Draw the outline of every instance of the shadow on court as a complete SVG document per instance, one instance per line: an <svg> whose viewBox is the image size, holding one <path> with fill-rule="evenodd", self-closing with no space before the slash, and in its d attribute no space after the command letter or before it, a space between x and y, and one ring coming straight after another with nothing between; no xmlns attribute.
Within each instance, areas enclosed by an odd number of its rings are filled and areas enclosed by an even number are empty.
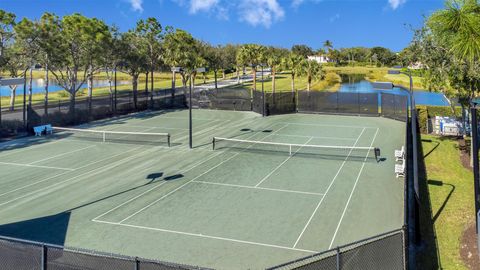
<svg viewBox="0 0 480 270"><path fill-rule="evenodd" d="M158 173L151 173L145 178L149 181L141 185L107 196L101 198L75 207L64 212L53 215L27 220L1 225L0 226L0 235L5 236L59 245L64 245L71 215L73 211L122 195L152 184L161 180L164 175L163 171ZM162 179L166 181L172 181L185 177L181 174L167 176Z"/></svg>
<svg viewBox="0 0 480 270"><path fill-rule="evenodd" d="M58 214L37 218L23 221L0 225L0 235L17 238L59 245L64 245L70 220L71 212L67 211Z"/></svg>

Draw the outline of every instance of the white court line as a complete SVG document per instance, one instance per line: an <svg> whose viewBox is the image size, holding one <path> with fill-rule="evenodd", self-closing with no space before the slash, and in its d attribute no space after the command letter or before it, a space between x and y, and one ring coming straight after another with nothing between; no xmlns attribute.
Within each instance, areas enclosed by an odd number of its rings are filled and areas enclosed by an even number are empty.
<svg viewBox="0 0 480 270"><path fill-rule="evenodd" d="M22 196L17 197L11 200L1 203L0 202L0 206L2 206L9 203L29 196L43 190L49 189L64 183L69 182L85 175L91 174L94 175L105 171L115 167L121 164L129 161L144 153L152 151L157 148L150 148L148 149L140 152L134 155L121 159L117 161L100 167L92 170L73 177L56 183L39 189L35 191L27 193ZM136 150L141 148L142 147L138 147L133 149L132 149L122 153L123 154Z"/></svg>
<svg viewBox="0 0 480 270"><path fill-rule="evenodd" d="M73 171L76 169L64 168L57 167L45 166L36 165L26 164L17 163L7 162L0 162L0 164L5 165L19 166L26 167L40 168L51 169L61 170L68 171Z"/></svg>
<svg viewBox="0 0 480 270"><path fill-rule="evenodd" d="M21 187L15 189L4 193L0 194L0 198L1 197L8 194L25 188L44 182L49 180L66 174L70 172L68 171L67 171L47 178ZM124 154L126 152L122 152L111 156L109 156L105 158L89 163L80 167L73 169L75 170L79 170L84 168L109 159L114 158L117 156ZM133 151L139 148L135 148L131 150Z"/></svg>
<svg viewBox="0 0 480 270"><path fill-rule="evenodd" d="M357 139L355 138L347 138L337 137L319 136L306 136L302 135L286 134L276 134L276 136L289 137L307 138L320 139L329 139L340 140L344 140L353 141Z"/></svg>
<svg viewBox="0 0 480 270"><path fill-rule="evenodd" d="M200 174L173 190L156 200L130 215L120 221L119 223L122 223L155 204L159 201L172 194L190 183L195 180L211 171L232 159L238 155L242 152L247 150L248 149L254 145L252 145L241 151L234 154L228 158L222 161L218 164L214 166L206 171ZM274 134L274 133L268 135L263 138L264 139ZM255 133L248 137L249 138L259 133Z"/></svg>
<svg viewBox="0 0 480 270"><path fill-rule="evenodd" d="M322 196L325 194L321 193L308 192L300 191L288 190L280 189L270 188L260 187L250 186L231 184L215 182L199 181L194 180L196 181L192 181L192 183L200 183L204 184L217 185L224 186L241 188L248 189L253 189L271 191L281 192L288 193L294 193L307 195Z"/></svg>
<svg viewBox="0 0 480 270"><path fill-rule="evenodd" d="M92 219L92 221L96 221L99 218L121 207L122 206L127 204L131 202L144 195L145 194L150 192L168 182L165 181L160 184L130 199L111 209ZM181 173L183 174L210 160L215 157L221 154L222 153L217 153L219 154L215 154L210 157L206 159L196 163L191 167L185 170L180 172Z"/></svg>
<svg viewBox="0 0 480 270"><path fill-rule="evenodd" d="M85 150L94 147L96 147L96 145L92 145L87 147L82 148L67 152L57 155L46 158L29 163L29 165L31 165L48 160L59 157L70 154Z"/></svg>
<svg viewBox="0 0 480 270"><path fill-rule="evenodd" d="M214 129L218 128L218 126L223 124L223 122L216 124L215 125L204 128L192 133L192 136L198 135L209 131ZM189 137L189 135L188 134L180 137L174 138L173 142L171 143L180 141ZM193 127L194 130L197 129L202 126L207 125L212 125L212 123L211 122L207 122ZM176 135L178 135L188 131L189 130L185 130Z"/></svg>
<svg viewBox="0 0 480 270"><path fill-rule="evenodd" d="M240 153L235 153L235 154L219 163L213 167L192 179L171 191L153 202L149 204L137 211L123 219L119 222L120 224L125 221L131 218L155 204L159 201L172 194L183 187L190 183L196 179L202 176L230 160L239 154Z"/></svg>
<svg viewBox="0 0 480 270"><path fill-rule="evenodd" d="M370 150L369 149L364 160L361 168L358 174L354 185L348 199L340 219L338 223L330 244L329 249L331 249L341 224L346 212L357 185L366 163L365 163L367 159L370 152ZM377 127L377 130L374 136L370 146L372 147L375 140L377 136L379 130Z"/></svg>
<svg viewBox="0 0 480 270"><path fill-rule="evenodd" d="M275 248L287 250L297 251L309 253L318 253L318 251L314 251L310 250L293 248L284 246L270 244L255 242L236 239L208 235L195 233L191 233L179 231L169 230L157 228L143 226L139 226L130 224L102 221L97 220L93 222L95 222L108 224L112 225L129 227L139 229L150 230L164 232L184 235L197 237L213 239L218 240L233 242L245 244L260 246Z"/></svg>
<svg viewBox="0 0 480 270"><path fill-rule="evenodd" d="M295 248L306 230L313 218L316 213L321 205L332 186L335 181L346 163L349 157L353 150L353 148L352 148L345 159L342 163L334 177L327 188L325 192L325 194L317 205L314 211L307 222L297 239L293 246ZM360 138L364 132L366 128L363 128L362 131L355 142L353 146L356 146Z"/></svg>
<svg viewBox="0 0 480 270"><path fill-rule="evenodd" d="M293 156L300 150L301 150L302 147L299 147L294 153L290 155L281 163L268 174L255 185L255 187L258 187L260 185L267 179L276 171L288 161ZM309 138L309 140L302 145L304 145L308 144L313 138Z"/></svg>
<svg viewBox="0 0 480 270"><path fill-rule="evenodd" d="M30 142L26 142L16 147L25 147L25 148L17 150L17 151L1 154L0 157L1 158L14 154L37 148L43 146L48 146L62 141L60 140L55 140L53 141L41 142L38 144L33 144L33 146L31 140ZM12 151L16 149L14 148L10 149L0 149L0 151ZM38 141L34 141L33 143L35 143Z"/></svg>
<svg viewBox="0 0 480 270"><path fill-rule="evenodd" d="M320 124L299 123L291 122L279 122L281 123L285 123L291 125L298 125L311 126L328 127L332 127L349 128L356 128L360 129L367 128L376 128L378 127L368 126L358 126L340 125Z"/></svg>

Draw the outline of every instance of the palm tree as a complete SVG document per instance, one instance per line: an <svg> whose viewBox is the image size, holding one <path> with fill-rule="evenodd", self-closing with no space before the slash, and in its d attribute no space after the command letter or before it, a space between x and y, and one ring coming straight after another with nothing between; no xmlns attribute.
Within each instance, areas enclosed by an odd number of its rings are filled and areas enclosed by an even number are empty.
<svg viewBox="0 0 480 270"><path fill-rule="evenodd" d="M333 49L333 44L330 40L326 40L323 44L323 46L325 49L325 51L331 51L329 50Z"/></svg>
<svg viewBox="0 0 480 270"><path fill-rule="evenodd" d="M475 0L451 0L446 2L446 9L435 12L430 18L427 23L437 40L442 44L458 58L462 61L468 61L472 63L476 60L480 60L480 4Z"/></svg>
<svg viewBox="0 0 480 270"><path fill-rule="evenodd" d="M264 46L255 44L246 44L240 48L237 59L243 66L249 66L252 68L253 76L253 85L252 90L256 92L256 78L257 68L264 60L266 49ZM254 92L251 92L252 97Z"/></svg>
<svg viewBox="0 0 480 270"><path fill-rule="evenodd" d="M290 70L291 74L291 89L293 96L295 93L295 77L297 73L301 71L301 64L303 60L305 60L303 57L293 53L290 53L287 57L283 59L283 64L284 68Z"/></svg>
<svg viewBox="0 0 480 270"><path fill-rule="evenodd" d="M311 86L312 80L316 80L324 76L324 72L321 65L318 62L306 59L304 59L301 63L300 75L305 75L307 78L307 91L311 91Z"/></svg>
<svg viewBox="0 0 480 270"><path fill-rule="evenodd" d="M267 54L266 58L266 62L268 66L271 70L272 84L272 94L274 95L276 90L276 86L275 82L276 72L282 62L282 59L279 51L275 48L270 48Z"/></svg>

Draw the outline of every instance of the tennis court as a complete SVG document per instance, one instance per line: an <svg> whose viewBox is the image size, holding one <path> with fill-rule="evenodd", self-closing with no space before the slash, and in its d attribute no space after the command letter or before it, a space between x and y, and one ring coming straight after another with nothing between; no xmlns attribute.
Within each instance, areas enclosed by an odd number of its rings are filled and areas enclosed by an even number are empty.
<svg viewBox="0 0 480 270"><path fill-rule="evenodd" d="M15 140L0 145L0 235L4 235L57 244L206 267L225 269L261 269L402 227L403 223L404 181L394 177L394 151L404 145L405 123L384 118L303 114L289 114L263 118L254 112L194 110L194 149L188 149L188 110L173 110L136 114L75 127L106 132L61 131L52 135ZM376 160L374 148L381 149L380 159ZM215 148L211 145L215 136Z"/></svg>

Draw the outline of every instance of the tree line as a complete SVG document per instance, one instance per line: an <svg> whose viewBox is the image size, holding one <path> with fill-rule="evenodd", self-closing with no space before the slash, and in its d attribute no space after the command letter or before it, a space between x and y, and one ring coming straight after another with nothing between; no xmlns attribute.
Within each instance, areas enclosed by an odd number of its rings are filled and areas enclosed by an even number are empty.
<svg viewBox="0 0 480 270"><path fill-rule="evenodd" d="M472 99L478 96L480 89L480 3L476 0L447 0L444 9L434 12L431 16L427 17L423 26L415 31L414 37L410 45L402 51L403 58L410 62L418 62L422 64L421 74L423 78L424 86L428 89L442 92L451 97L457 98L461 104L469 107Z"/></svg>
<svg viewBox="0 0 480 270"><path fill-rule="evenodd" d="M193 86L200 66L208 68L214 73L216 88L218 72L224 79L227 72L236 72L237 81L240 77L240 71L248 67L253 70L253 90L256 90L256 72L260 66L270 68L274 92L275 90L275 74L279 69L291 71L293 92L295 87L295 77L300 74L307 76L309 90L313 80L323 77L323 71L319 63L308 61L304 57L290 50L253 44L215 46L195 38L188 32L168 26L164 28L156 18L140 19L133 28L125 32L120 32L118 28L105 24L102 20L86 17L80 14L74 14L60 17L52 13L44 13L39 20L24 19L17 21L15 15L0 9L0 70L11 77L29 77L28 99L27 103L30 108L32 101L32 71L35 66L41 66L45 73L44 107L47 114L49 79L52 75L57 84L64 88L70 99L70 111L74 112L76 94L85 83L87 84L87 99L91 107L93 92L93 76L100 72L104 72L109 82L110 95L113 95L112 84L114 72L119 71L131 76L133 102L137 105L138 83L140 75L145 74L146 80L146 94L153 100L154 78L154 71L172 69L172 96L175 92L175 77L177 72L181 77L184 90L191 79ZM11 86L11 110L15 103L16 86ZM147 84L150 76L150 92Z"/></svg>
<svg viewBox="0 0 480 270"><path fill-rule="evenodd" d="M300 76L305 76L307 80L307 90L310 90L313 81L324 78L325 73L321 64L306 59L312 55L325 55L335 65L355 63L365 63L379 66L390 65L399 62L397 55L388 49L381 47L367 48L359 47L335 49L331 41L326 40L321 48L316 51L305 45L295 45L290 49L254 44L242 44L213 45L195 38L188 32L168 26L164 27L156 18L140 19L132 29L122 32L116 26L108 25L96 18L89 18L77 13L61 17L51 13L45 13L37 20L23 19L17 22L16 15L0 9L0 71L11 77L29 77L28 99L27 103L30 108L32 101L32 70L34 66L41 66L45 72L44 108L47 115L49 78L53 77L58 85L65 89L70 99L70 111L74 112L77 93L85 83L87 87L87 101L91 108L93 93L93 76L102 71L109 82L109 91L112 98L114 74L118 71L128 74L131 78L133 103L137 105L139 77L144 74L146 79L146 95L153 101L154 79L154 72L159 71L172 70L172 95L175 95L175 75L179 74L184 92L190 80L194 87L199 67L205 67L214 72L215 88L217 88L217 79L220 73L224 79L227 73L235 72L239 82L240 72L245 73L246 66L252 70L253 80L252 90L256 90L257 72L260 67L268 68L272 82L272 91L276 90L275 81L276 73L280 71L289 72L291 80L291 91L295 92L295 80ZM14 110L16 86L11 86L10 108Z"/></svg>

